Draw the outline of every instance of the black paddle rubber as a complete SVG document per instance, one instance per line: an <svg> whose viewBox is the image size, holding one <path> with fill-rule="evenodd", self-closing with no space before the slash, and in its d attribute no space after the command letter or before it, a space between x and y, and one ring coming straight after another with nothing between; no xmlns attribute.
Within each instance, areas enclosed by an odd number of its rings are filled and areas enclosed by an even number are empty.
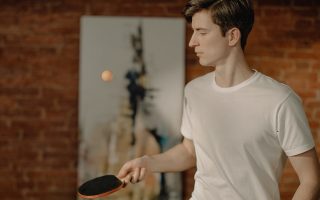
<svg viewBox="0 0 320 200"><path fill-rule="evenodd" d="M78 189L78 193L80 197L85 198L90 198L88 199L96 198L109 195L110 194L117 191L123 187L123 182L113 175L107 175L99 177L88 181L81 185Z"/></svg>

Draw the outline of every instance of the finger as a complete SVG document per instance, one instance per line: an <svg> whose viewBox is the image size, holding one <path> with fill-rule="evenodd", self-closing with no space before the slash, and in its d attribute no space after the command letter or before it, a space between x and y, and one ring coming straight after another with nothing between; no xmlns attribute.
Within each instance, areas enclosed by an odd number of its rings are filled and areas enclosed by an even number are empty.
<svg viewBox="0 0 320 200"><path fill-rule="evenodd" d="M126 174L128 175L121 180L123 184L122 188L123 187L126 187L130 182L132 178L132 172L128 174Z"/></svg>
<svg viewBox="0 0 320 200"><path fill-rule="evenodd" d="M128 163L127 163L124 165L123 166L118 173L117 177L120 179L126 177L128 173L129 173L131 168L130 167Z"/></svg>
<svg viewBox="0 0 320 200"><path fill-rule="evenodd" d="M128 172L126 171L121 171L118 173L119 174L115 176L119 179L123 179L127 176Z"/></svg>
<svg viewBox="0 0 320 200"><path fill-rule="evenodd" d="M124 180L121 180L123 184L122 185L123 189L124 188L128 185L127 184Z"/></svg>
<svg viewBox="0 0 320 200"><path fill-rule="evenodd" d="M132 178L132 173L130 173L125 177L123 178L122 182L123 182L125 186L129 184Z"/></svg>
<svg viewBox="0 0 320 200"><path fill-rule="evenodd" d="M147 172L146 168L141 168L140 173L140 177L139 175L138 181L141 181L145 178L146 174L146 170Z"/></svg>
<svg viewBox="0 0 320 200"><path fill-rule="evenodd" d="M118 173L117 177L121 179L122 178L126 177L126 176L128 173L128 169L124 167L122 167Z"/></svg>
<svg viewBox="0 0 320 200"><path fill-rule="evenodd" d="M131 183L137 183L140 175L140 169L142 168L136 168L133 173L131 181Z"/></svg>

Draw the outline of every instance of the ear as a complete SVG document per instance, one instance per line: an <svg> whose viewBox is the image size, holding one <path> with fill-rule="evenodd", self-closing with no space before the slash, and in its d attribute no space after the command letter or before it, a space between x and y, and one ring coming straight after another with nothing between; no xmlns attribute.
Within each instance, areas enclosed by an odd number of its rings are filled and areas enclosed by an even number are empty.
<svg viewBox="0 0 320 200"><path fill-rule="evenodd" d="M239 29L237 28L232 28L228 30L228 38L229 46L235 46L240 42L241 34Z"/></svg>

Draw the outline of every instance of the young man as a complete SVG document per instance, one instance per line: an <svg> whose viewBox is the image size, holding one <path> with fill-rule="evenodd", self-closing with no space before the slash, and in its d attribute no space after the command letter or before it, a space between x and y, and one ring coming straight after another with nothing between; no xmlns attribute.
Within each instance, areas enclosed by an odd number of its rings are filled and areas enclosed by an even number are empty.
<svg viewBox="0 0 320 200"><path fill-rule="evenodd" d="M138 158L128 162L121 168L118 177L128 183L135 183L141 181L148 172L177 172L196 166L195 185L191 200L280 200L278 184L286 159L289 159L299 178L300 185L294 195L293 200L318 200L319 182L319 164L312 137L300 98L289 87L274 80L250 68L244 57L244 50L247 37L253 25L254 17L251 1L247 0L191 0L187 5L184 13L187 20L192 23L193 34L188 46L193 47L201 65L206 66L215 66L215 71L207 74L188 83L185 89L184 109L181 130L184 139L182 143L162 154Z"/></svg>

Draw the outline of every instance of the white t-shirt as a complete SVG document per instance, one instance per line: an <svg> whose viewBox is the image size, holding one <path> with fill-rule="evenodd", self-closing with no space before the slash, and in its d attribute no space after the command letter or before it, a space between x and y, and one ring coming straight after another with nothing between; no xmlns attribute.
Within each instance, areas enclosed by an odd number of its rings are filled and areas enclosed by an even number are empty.
<svg viewBox="0 0 320 200"><path fill-rule="evenodd" d="M278 82L256 71L249 79L235 86L226 88L219 87L215 82L215 73L211 72L188 83L185 89L184 107L181 131L184 137L193 140L195 148L197 161L197 170L195 176L195 185L191 200L280 200L278 184L287 156L297 155L313 148L314 143L300 98L286 85Z"/></svg>

